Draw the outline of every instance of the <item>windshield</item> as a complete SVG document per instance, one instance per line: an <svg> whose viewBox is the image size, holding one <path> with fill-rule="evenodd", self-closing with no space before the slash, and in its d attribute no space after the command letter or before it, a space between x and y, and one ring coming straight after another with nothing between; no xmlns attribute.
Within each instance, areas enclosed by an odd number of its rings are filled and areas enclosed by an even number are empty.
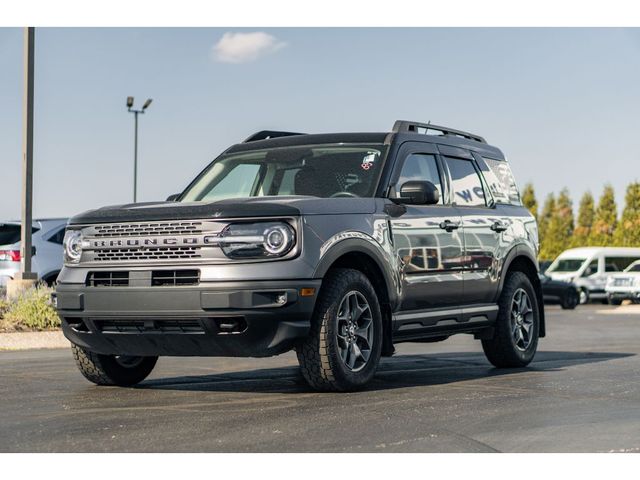
<svg viewBox="0 0 640 480"><path fill-rule="evenodd" d="M579 270L586 260L587 259L560 259L546 271L551 272L575 272Z"/></svg>
<svg viewBox="0 0 640 480"><path fill-rule="evenodd" d="M11 245L16 243L20 241L21 237L21 226L17 224L0 224L0 245ZM39 230L36 228L32 228L32 234Z"/></svg>
<svg viewBox="0 0 640 480"><path fill-rule="evenodd" d="M362 146L358 145L321 145L313 146L287 147L252 151L226 155L213 162L182 195L181 202L202 201L213 201L231 198L270 196L300 195L320 197L370 197L374 196L387 146L380 145Z"/></svg>

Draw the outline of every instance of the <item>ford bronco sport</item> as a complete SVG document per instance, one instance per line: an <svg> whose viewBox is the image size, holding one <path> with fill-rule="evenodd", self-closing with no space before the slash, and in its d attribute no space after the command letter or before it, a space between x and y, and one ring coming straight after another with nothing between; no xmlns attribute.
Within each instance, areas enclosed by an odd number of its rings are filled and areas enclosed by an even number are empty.
<svg viewBox="0 0 640 480"><path fill-rule="evenodd" d="M71 218L65 236L65 265L58 279L55 302L79 369L86 378L99 385L133 385L148 377L159 356L271 356L295 349L304 378L314 389L347 391L362 387L373 378L381 356L391 356L397 342L434 342L464 332L480 340L488 360L496 367L523 367L533 359L539 338L545 335L544 312L536 259L538 246L537 223L521 203L511 170L502 152L477 135L434 125L398 120L390 133L301 134L288 132L262 131L231 147L209 165L182 193L169 197L169 201L104 207Z"/></svg>

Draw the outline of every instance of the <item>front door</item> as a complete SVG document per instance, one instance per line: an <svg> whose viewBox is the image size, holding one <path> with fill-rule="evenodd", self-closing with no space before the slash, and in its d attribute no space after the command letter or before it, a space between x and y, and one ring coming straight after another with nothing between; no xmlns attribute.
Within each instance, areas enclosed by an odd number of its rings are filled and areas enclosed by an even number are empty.
<svg viewBox="0 0 640 480"><path fill-rule="evenodd" d="M433 145L409 142L402 145L392 181L391 195L399 196L400 188L405 182L413 180L430 181L437 187L440 193L440 202L436 205L406 205L406 212L399 216L391 219L391 225L395 248L402 265L401 279L403 292L400 310L404 312L424 310L458 305L463 291L462 270L463 244L460 215L447 199L448 190L442 166Z"/></svg>

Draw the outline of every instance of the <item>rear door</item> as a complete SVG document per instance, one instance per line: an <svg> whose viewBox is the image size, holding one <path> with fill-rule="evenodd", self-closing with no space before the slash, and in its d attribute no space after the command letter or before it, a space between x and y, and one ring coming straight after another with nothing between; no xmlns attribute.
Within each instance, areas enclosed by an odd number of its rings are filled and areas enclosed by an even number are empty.
<svg viewBox="0 0 640 480"><path fill-rule="evenodd" d="M406 142L400 149L391 184L391 196L398 196L402 184L411 180L431 181L439 190L441 199L437 205L406 205L406 212L400 216L390 220L396 252L402 263L402 284L403 292L400 310L405 312L423 310L458 305L462 294L462 267L463 243L460 227L461 220L457 211L448 200L448 184L443 166L437 154L437 148L432 144L416 142Z"/></svg>
<svg viewBox="0 0 640 480"><path fill-rule="evenodd" d="M483 181L478 167L471 153L463 149L439 145L439 148L451 180L451 194L452 202L461 219L464 242L464 254L462 260L464 284L464 304L476 304L493 303L497 290L497 270L496 257L502 232L506 229L506 222L497 218L489 193Z"/></svg>

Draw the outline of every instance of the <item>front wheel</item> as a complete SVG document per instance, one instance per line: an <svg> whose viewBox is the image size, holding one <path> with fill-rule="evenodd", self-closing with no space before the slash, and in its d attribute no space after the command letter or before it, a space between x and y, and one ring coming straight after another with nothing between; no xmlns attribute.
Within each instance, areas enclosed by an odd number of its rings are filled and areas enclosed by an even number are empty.
<svg viewBox="0 0 640 480"><path fill-rule="evenodd" d="M590 298L588 290L585 288L580 288L579 293L579 302L581 305L586 304L588 303Z"/></svg>
<svg viewBox="0 0 640 480"><path fill-rule="evenodd" d="M492 339L482 340L483 349L487 358L497 368L524 367L531 362L536 352L538 342L540 321L540 314L535 291L529 279L524 273L515 271L509 274L505 281L499 301L499 310L496 322L494 335Z"/></svg>
<svg viewBox="0 0 640 480"><path fill-rule="evenodd" d="M295 348L303 376L314 389L326 391L351 391L362 387L371 380L377 368L381 354L382 338L382 318L379 303L374 289L367 277L359 271L351 269L335 269L325 277L312 319L310 335Z"/></svg>
<svg viewBox="0 0 640 480"><path fill-rule="evenodd" d="M124 356L104 355L95 353L76 345L72 345L72 352L78 368L85 378L98 385L106 385L129 386L139 383L147 377L153 369L157 361L157 357Z"/></svg>

